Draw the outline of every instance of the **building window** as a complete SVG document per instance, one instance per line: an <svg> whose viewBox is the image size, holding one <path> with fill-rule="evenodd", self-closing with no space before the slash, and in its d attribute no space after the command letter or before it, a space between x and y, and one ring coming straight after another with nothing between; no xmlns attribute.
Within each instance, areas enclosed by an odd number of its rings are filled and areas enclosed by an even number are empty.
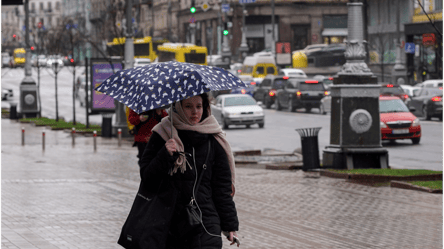
<svg viewBox="0 0 444 249"><path fill-rule="evenodd" d="M434 9L438 11L439 10L441 10L442 12L443 6L443 1L441 0L435 0Z"/></svg>
<svg viewBox="0 0 444 249"><path fill-rule="evenodd" d="M44 10L44 6L42 1L40 4L40 11L43 11Z"/></svg>
<svg viewBox="0 0 444 249"><path fill-rule="evenodd" d="M51 2L48 2L48 10L51 10L52 9L52 5Z"/></svg>
<svg viewBox="0 0 444 249"><path fill-rule="evenodd" d="M34 11L35 11L35 3L31 3L31 10Z"/></svg>
<svg viewBox="0 0 444 249"><path fill-rule="evenodd" d="M56 10L60 10L60 2L56 2Z"/></svg>
<svg viewBox="0 0 444 249"><path fill-rule="evenodd" d="M52 17L48 17L48 24L50 28L52 25Z"/></svg>

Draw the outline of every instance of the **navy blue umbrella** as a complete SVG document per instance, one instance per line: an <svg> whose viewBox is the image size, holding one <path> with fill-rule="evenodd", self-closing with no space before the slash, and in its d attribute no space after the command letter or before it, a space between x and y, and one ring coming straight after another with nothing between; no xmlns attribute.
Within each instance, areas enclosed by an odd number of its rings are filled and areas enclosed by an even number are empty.
<svg viewBox="0 0 444 249"><path fill-rule="evenodd" d="M105 80L102 84L94 89L112 97L130 108L139 114L146 111L155 109L166 106L178 101L207 92L212 91L228 90L233 88L246 87L242 80L222 68L170 61L170 62L155 63L141 67L137 67L123 70L116 73Z"/></svg>

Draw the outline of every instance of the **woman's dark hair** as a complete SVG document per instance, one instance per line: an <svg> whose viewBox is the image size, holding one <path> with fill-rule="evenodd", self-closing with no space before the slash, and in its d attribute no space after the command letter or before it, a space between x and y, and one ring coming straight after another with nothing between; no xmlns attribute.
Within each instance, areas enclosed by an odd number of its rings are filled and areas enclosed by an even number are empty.
<svg viewBox="0 0 444 249"><path fill-rule="evenodd" d="M205 119L209 116L209 112L210 106L209 97L207 93L202 93L204 94L196 95L197 96L201 96L202 100L202 105L203 111L201 120L198 122L200 122ZM182 104L183 99L179 102Z"/></svg>

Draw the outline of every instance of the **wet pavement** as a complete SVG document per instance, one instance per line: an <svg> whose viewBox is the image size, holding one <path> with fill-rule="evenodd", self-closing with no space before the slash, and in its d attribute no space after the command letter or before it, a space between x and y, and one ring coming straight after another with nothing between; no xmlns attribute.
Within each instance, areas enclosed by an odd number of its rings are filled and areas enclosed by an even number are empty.
<svg viewBox="0 0 444 249"><path fill-rule="evenodd" d="M2 221L2 248L120 248L116 242L128 213L140 181L136 157L137 149L131 146L131 142L125 140L120 148L116 138L97 138L97 152L93 148L93 137L77 136L75 148L72 147L70 134L63 131L46 130L46 149L42 152L42 132L45 128L2 119L2 145L1 149L2 181L2 201L1 205ZM241 248L439 248L443 247L443 236L442 195L388 187L372 187L350 183L342 179L307 177L301 170L283 171L237 167L236 172L237 183L235 200L239 215ZM21 146L21 127L25 128L25 146ZM224 248L230 248L229 244L224 241Z"/></svg>

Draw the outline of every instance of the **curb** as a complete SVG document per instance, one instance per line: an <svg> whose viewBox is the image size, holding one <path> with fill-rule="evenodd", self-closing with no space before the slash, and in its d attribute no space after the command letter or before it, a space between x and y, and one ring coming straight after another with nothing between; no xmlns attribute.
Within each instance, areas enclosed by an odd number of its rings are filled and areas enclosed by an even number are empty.
<svg viewBox="0 0 444 249"><path fill-rule="evenodd" d="M413 190L421 191L431 193L442 194L443 192L442 190L436 189L432 189L425 187L419 186L412 184L404 182L398 181L391 181L390 183L390 187L406 189Z"/></svg>
<svg viewBox="0 0 444 249"><path fill-rule="evenodd" d="M344 179L361 182L379 183L383 182L398 181L429 181L442 180L443 176L442 174L419 175L409 176L384 176L380 175L358 174L340 173L334 172L327 170L321 170L321 176L325 176L335 178L339 178Z"/></svg>

